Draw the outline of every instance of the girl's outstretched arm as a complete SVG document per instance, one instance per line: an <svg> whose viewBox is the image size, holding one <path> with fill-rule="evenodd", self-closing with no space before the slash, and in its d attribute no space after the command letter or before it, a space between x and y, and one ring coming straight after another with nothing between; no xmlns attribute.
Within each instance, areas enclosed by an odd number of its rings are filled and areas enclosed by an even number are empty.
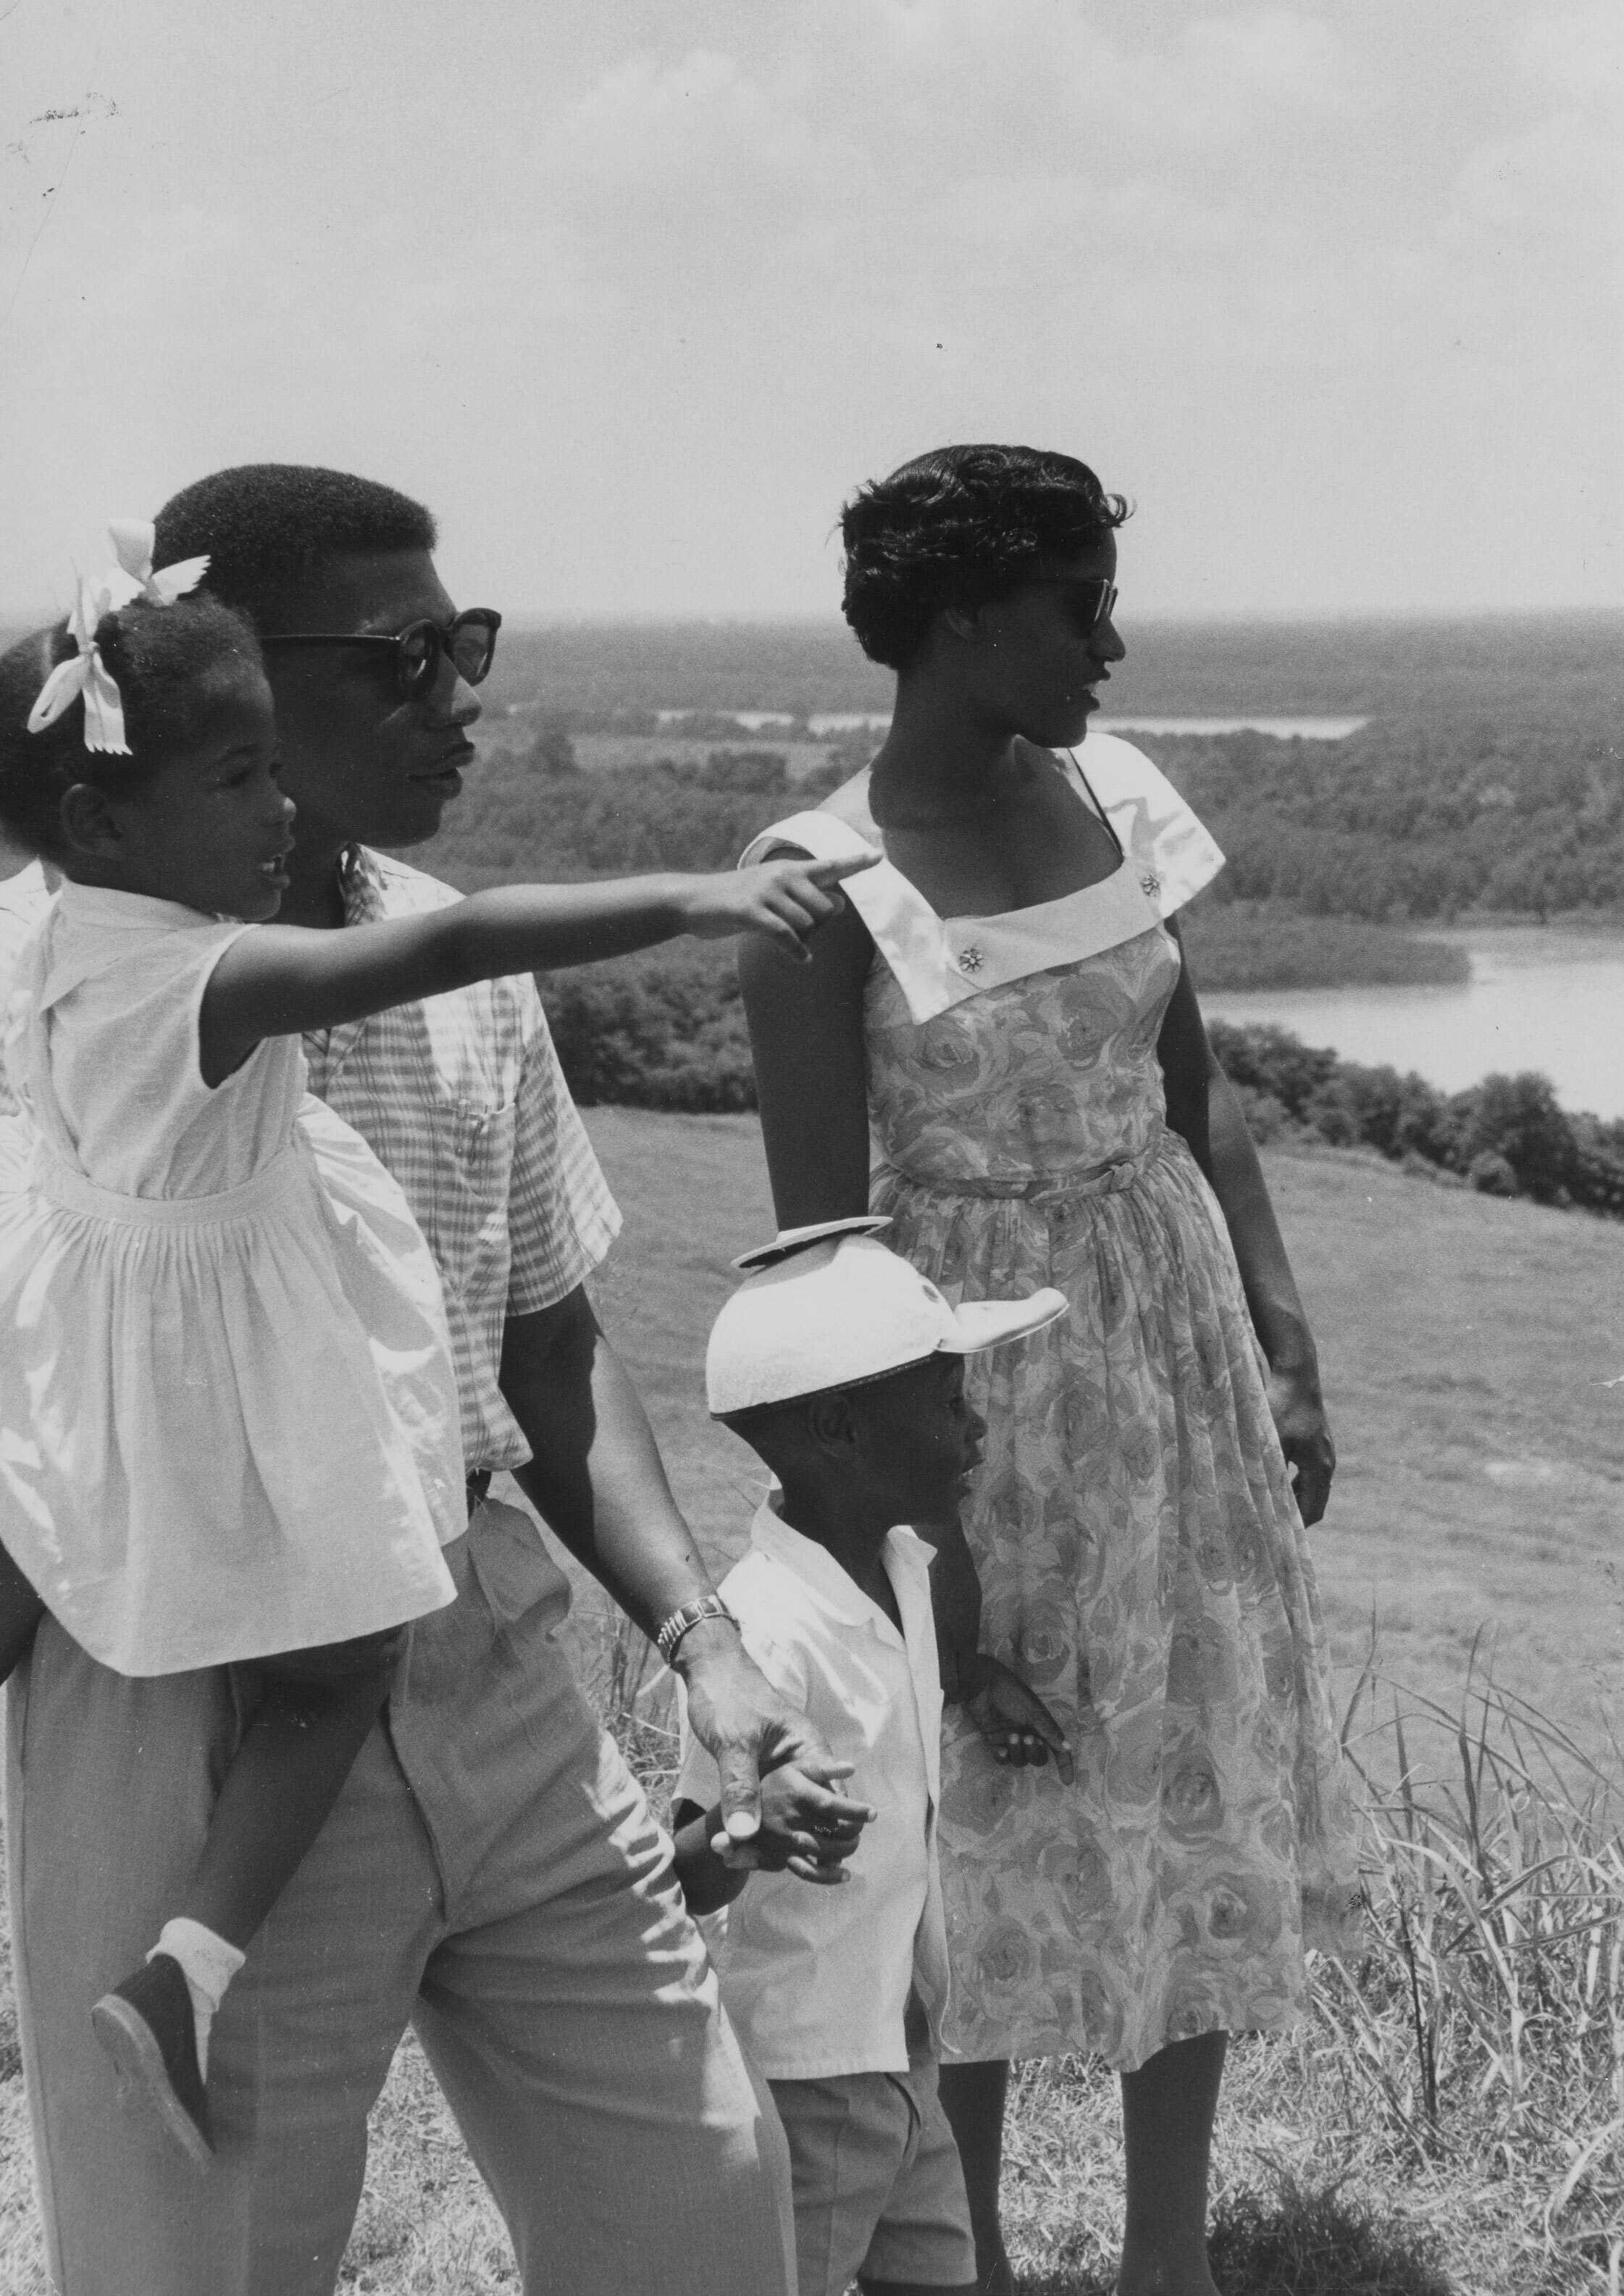
<svg viewBox="0 0 1624 2296"><path fill-rule="evenodd" d="M330 932L269 925L241 935L223 954L205 989L201 1017L202 1074L213 1084L232 1072L262 1038L332 1026L504 974L562 967L624 955L684 934L718 939L748 932L763 935L800 957L804 938L840 907L839 882L870 862L777 860L755 869L705 875L664 874L580 884L496 888L428 914Z"/></svg>

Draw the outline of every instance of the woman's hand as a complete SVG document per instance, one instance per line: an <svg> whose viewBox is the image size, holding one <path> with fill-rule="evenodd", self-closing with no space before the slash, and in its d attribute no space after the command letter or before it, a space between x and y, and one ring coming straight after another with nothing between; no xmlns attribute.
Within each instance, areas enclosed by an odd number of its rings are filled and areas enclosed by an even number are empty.
<svg viewBox="0 0 1624 2296"><path fill-rule="evenodd" d="M1290 1471L1293 1490L1304 1526L1316 1525L1325 1515L1336 1464L1335 1450L1316 1370L1312 1365L1291 1365L1271 1372L1267 1393L1280 1443Z"/></svg>
<svg viewBox="0 0 1624 2296"><path fill-rule="evenodd" d="M1042 1700L1005 1665L988 1654L977 1652L959 1656L957 1696L998 1761L1015 1767L1044 1767L1053 1755L1061 1782L1070 1784L1076 1769L1068 1740Z"/></svg>
<svg viewBox="0 0 1624 2296"><path fill-rule="evenodd" d="M746 931L763 934L800 962L809 961L803 942L812 931L842 906L838 886L842 879L875 865L880 855L871 853L839 859L791 859L683 881L678 900L685 931L702 938L731 937Z"/></svg>

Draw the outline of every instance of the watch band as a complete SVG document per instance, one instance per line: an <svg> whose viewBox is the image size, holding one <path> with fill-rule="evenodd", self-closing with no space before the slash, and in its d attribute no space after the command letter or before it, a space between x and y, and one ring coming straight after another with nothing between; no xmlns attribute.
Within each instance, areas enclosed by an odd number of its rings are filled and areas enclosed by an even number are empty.
<svg viewBox="0 0 1624 2296"><path fill-rule="evenodd" d="M720 1595L710 1593L693 1599L670 1613L659 1626L654 1636L655 1645L662 1660L669 1667L679 1644L690 1629L707 1619L718 1618L737 1625L737 1620Z"/></svg>

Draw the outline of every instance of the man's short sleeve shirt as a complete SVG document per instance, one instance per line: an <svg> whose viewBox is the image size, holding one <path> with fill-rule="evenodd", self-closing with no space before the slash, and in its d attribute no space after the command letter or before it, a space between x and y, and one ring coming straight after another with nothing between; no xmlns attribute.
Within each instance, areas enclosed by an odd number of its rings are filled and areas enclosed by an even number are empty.
<svg viewBox="0 0 1624 2296"><path fill-rule="evenodd" d="M506 1316L537 1312L563 1300L605 1256L621 1219L562 1074L537 988L529 976L511 976L468 987L304 1037L311 1090L364 1136L399 1185L424 1233L441 1275L461 1398L464 1453L470 1468L510 1468L528 1459L529 1448L501 1394L497 1377ZM432 912L463 898L453 889L397 860L358 848L349 857L343 881L346 925Z"/></svg>

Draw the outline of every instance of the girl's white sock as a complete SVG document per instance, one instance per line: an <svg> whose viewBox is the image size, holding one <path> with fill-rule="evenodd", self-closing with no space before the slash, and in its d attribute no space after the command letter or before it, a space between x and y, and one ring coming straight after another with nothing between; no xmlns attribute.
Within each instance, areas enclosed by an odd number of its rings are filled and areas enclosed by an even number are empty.
<svg viewBox="0 0 1624 2296"><path fill-rule="evenodd" d="M232 1980L244 1964L245 1956L220 1936L195 1920L179 1917L167 1921L147 1960L158 1953L167 1954L178 1963L185 1977L193 2011L200 2074L207 2079L209 2030Z"/></svg>

